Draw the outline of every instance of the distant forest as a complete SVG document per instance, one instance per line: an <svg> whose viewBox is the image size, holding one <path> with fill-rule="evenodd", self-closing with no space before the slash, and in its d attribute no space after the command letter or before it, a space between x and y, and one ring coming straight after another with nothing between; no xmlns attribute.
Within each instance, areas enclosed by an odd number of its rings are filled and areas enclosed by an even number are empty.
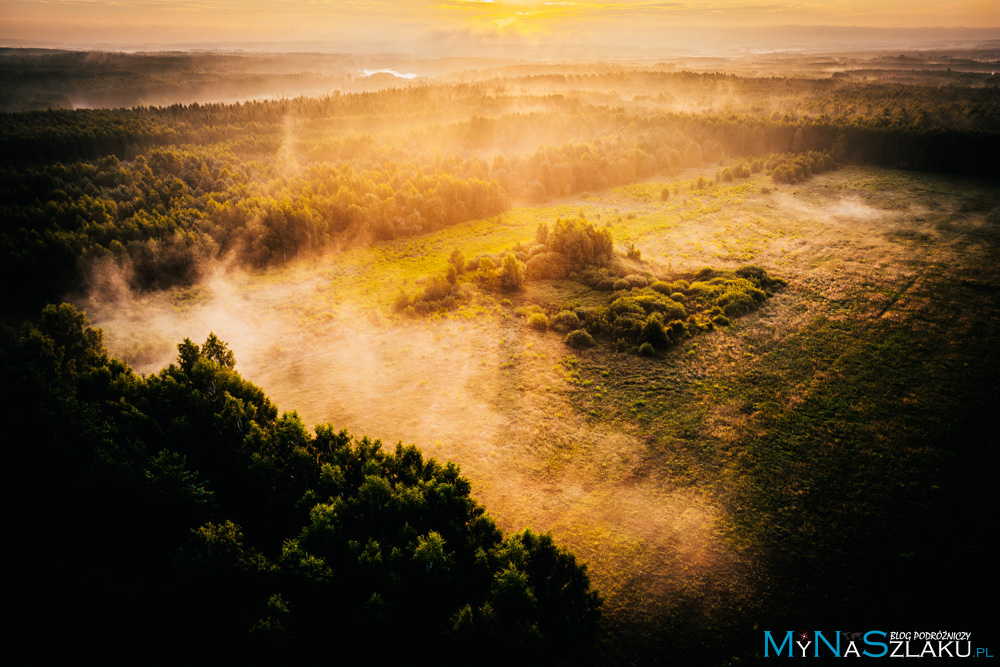
<svg viewBox="0 0 1000 667"><path fill-rule="evenodd" d="M848 77L755 77L657 70L527 75L516 72L477 83L430 84L280 101L110 109L36 111L0 114L0 211L5 221L0 237L4 280L25 286L11 298L11 308L27 313L79 286L95 260L129 266L133 288L152 289L192 283L203 259L234 255L248 266L264 267L306 254L433 231L458 222L499 215L515 201L537 201L591 191L692 168L717 168L736 158L763 159L777 155L822 152L841 162L985 175L997 174L1000 148L1000 91L996 86L949 87L858 81ZM182 62L210 67L213 58L191 56ZM4 76L14 76L9 61Z"/></svg>

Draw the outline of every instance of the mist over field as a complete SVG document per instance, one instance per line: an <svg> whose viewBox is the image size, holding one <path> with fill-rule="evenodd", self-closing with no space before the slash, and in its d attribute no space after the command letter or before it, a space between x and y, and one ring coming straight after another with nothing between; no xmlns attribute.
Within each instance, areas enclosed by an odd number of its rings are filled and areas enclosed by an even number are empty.
<svg viewBox="0 0 1000 667"><path fill-rule="evenodd" d="M170 635L159 661L302 663L348 659L374 649L387 662L724 665L757 661L790 631L948 630L973 632L958 651L993 646L976 601L997 591L988 536L997 529L995 405L1000 367L1000 189L1000 19L991 3L901 6L889 1L830 8L811 2L764 11L752 5L527 2L365 3L348 20L341 6L292 3L272 13L243 2L223 30L205 29L221 6L188 2L184 23L156 7L76 3L55 19L44 6L8 5L0 40L0 267L4 283L0 372L11 397L4 414L35 432L14 454L20 508L14 526L27 545L18 559L18 634L36 643L36 660L135 660Z"/></svg>

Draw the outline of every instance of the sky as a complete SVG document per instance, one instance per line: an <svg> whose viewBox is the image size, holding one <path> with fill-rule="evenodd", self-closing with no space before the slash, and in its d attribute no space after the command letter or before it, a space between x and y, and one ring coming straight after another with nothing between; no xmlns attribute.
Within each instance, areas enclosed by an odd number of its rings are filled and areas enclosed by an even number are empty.
<svg viewBox="0 0 1000 667"><path fill-rule="evenodd" d="M0 0L0 44L23 46L70 45L216 45L277 42L328 45L331 50L361 48L400 52L435 47L458 51L490 44L512 48L550 44L592 44L651 47L678 40L688 46L706 40L720 44L785 26L773 34L797 35L804 44L825 34L817 29L794 32L788 26L842 26L841 30L826 35L847 35L846 27L866 29L872 35L882 29L949 28L991 28L984 37L1000 39L1000 0L715 0L693 1L607 0L600 2L499 0Z"/></svg>

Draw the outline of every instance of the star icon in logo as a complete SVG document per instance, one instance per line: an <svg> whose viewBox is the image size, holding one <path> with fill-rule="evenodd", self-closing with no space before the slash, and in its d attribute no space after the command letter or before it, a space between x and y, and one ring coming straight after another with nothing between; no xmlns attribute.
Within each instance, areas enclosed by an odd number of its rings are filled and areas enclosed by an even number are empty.
<svg viewBox="0 0 1000 667"><path fill-rule="evenodd" d="M800 639L804 641L805 640L809 639L809 634L806 632L802 632L800 636Z"/></svg>

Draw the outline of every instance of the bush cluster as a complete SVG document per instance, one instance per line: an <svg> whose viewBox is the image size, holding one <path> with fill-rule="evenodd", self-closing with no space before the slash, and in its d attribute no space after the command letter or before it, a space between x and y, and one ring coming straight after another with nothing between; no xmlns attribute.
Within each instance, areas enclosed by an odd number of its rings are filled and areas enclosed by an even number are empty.
<svg viewBox="0 0 1000 667"><path fill-rule="evenodd" d="M809 179L812 175L831 170L836 168L836 163L829 152L808 151L800 154L787 154L772 156L765 165L772 175L772 179L775 183L794 184Z"/></svg>
<svg viewBox="0 0 1000 667"><path fill-rule="evenodd" d="M614 292L606 306L561 311L553 319L553 328L559 330L579 329L590 334L591 338L613 341L618 349L641 347L646 357L653 351L662 351L700 332L719 326L728 326L732 317L738 317L758 308L774 290L788 284L783 279L771 276L761 266L744 266L733 272L705 269L685 279L679 278L669 282L654 279L647 285L637 280L635 285L625 278L616 281L623 286Z"/></svg>

